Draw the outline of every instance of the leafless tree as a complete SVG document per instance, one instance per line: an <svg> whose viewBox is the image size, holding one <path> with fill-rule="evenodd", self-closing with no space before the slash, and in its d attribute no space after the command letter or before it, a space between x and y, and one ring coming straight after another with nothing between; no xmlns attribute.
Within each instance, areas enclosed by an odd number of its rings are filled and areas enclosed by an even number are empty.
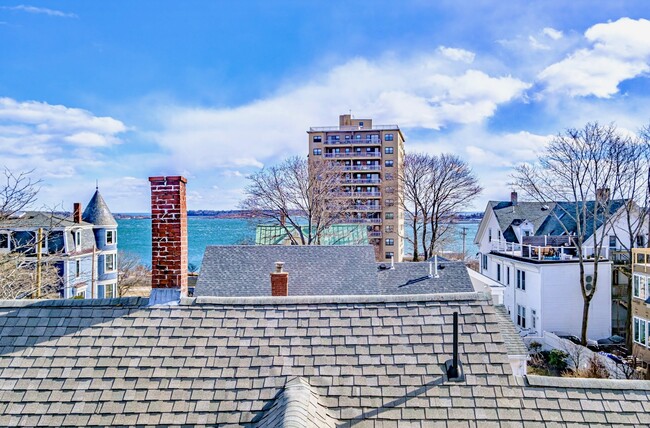
<svg viewBox="0 0 650 428"><path fill-rule="evenodd" d="M455 214L469 206L472 202L483 190L471 169L462 159L452 154L432 155L416 153L409 153L405 155L404 167L398 178L404 193L400 202L405 211L412 233L404 237L414 245L414 261L418 261L421 254L425 260L441 249L447 241L453 238L451 234L455 229L453 222ZM417 247L421 245L421 253Z"/></svg>
<svg viewBox="0 0 650 428"><path fill-rule="evenodd" d="M345 222L348 212L352 206L351 198L338 197L337 193L341 191L344 181L343 168L334 161L296 157L291 157L279 165L267 167L248 177L250 184L245 190L246 197L240 204L240 208L252 212L254 216L270 219L280 226L283 232L293 245L319 245L326 230L333 224Z"/></svg>
<svg viewBox="0 0 650 428"><path fill-rule="evenodd" d="M40 180L36 180L31 177L33 171L23 172L17 174L4 167L4 183L0 184L0 220L4 220L17 212L22 210L35 202L39 190Z"/></svg>
<svg viewBox="0 0 650 428"><path fill-rule="evenodd" d="M118 295L121 297L136 294L138 289L146 291L151 288L151 272L146 266L142 264L139 257L135 254L119 250L118 253L118 272L117 281Z"/></svg>
<svg viewBox="0 0 650 428"><path fill-rule="evenodd" d="M598 288L598 268L601 258L604 254L604 241L609 232L613 200L607 195L616 182L615 148L620 142L621 138L613 125L604 126L597 123L588 123L583 129L569 129L559 134L548 144L539 157L537 164L518 166L513 176L515 186L521 188L527 196L538 202L558 201L552 213L567 235L571 235L576 249L580 275L579 285L583 299L583 307L581 339L584 346L587 342L587 331L590 304ZM588 264L593 265L593 281L588 285L585 278L585 268ZM586 241L591 239L593 243L593 251L589 252L584 246Z"/></svg>

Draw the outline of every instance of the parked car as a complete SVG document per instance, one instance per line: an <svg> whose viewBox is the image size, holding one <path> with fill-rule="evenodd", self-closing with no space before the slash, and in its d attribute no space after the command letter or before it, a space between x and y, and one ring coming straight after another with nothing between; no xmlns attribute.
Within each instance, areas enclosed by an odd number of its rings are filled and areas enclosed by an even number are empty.
<svg viewBox="0 0 650 428"><path fill-rule="evenodd" d="M617 353L627 353L625 346L625 338L617 335L614 335L607 338L597 340L600 351L601 350L610 351L617 351Z"/></svg>
<svg viewBox="0 0 650 428"><path fill-rule="evenodd" d="M570 341L575 344L580 345L582 344L581 339L576 336L569 333L563 332L554 332L555 335L559 337ZM597 341L591 339L587 339L587 347L593 351L597 351L599 348Z"/></svg>
<svg viewBox="0 0 650 428"><path fill-rule="evenodd" d="M624 364L624 362L619 356L601 351L599 354L607 357L611 359L618 364Z"/></svg>

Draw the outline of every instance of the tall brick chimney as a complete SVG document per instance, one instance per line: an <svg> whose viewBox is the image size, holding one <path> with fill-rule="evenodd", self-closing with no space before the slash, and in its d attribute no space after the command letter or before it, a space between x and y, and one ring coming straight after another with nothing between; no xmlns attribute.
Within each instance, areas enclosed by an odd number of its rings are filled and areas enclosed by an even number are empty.
<svg viewBox="0 0 650 428"><path fill-rule="evenodd" d="M73 222L76 223L81 223L82 219L81 203L77 202L73 204Z"/></svg>
<svg viewBox="0 0 650 428"><path fill-rule="evenodd" d="M288 296L288 273L283 271L284 262L276 262L275 267L275 271L271 273L271 288L272 296Z"/></svg>
<svg viewBox="0 0 650 428"><path fill-rule="evenodd" d="M152 294L150 300L156 300L155 295L165 295L167 294L156 290L180 289L181 296L187 296L188 290L188 249L187 226L186 187L187 179L181 176L158 176L149 178L151 189L152 243Z"/></svg>
<svg viewBox="0 0 650 428"><path fill-rule="evenodd" d="M511 204L512 206L516 206L518 203L518 195L516 191L512 191L511 194Z"/></svg>

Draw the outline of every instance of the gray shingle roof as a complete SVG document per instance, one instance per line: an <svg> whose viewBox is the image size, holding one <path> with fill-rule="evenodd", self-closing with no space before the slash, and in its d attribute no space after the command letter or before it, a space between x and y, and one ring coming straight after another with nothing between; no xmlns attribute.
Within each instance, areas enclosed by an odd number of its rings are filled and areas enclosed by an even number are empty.
<svg viewBox="0 0 650 428"><path fill-rule="evenodd" d="M303 295L378 294L374 251L372 245L363 246L208 246L205 252L194 296L267 296L271 294L270 281L270 274L275 268L275 263L279 261L284 262L284 271L289 273L289 295Z"/></svg>
<svg viewBox="0 0 650 428"><path fill-rule="evenodd" d="M528 355L528 349L516 329L509 315L505 305L495 305L495 313L501 329L500 330L504 340L508 355Z"/></svg>
<svg viewBox="0 0 650 428"><path fill-rule="evenodd" d="M535 232L540 227L551 213L555 206L553 202L548 203L530 202L519 202L515 206L509 201L490 201L488 204L492 209L497 219L500 229L505 233L514 220L527 220L533 224Z"/></svg>
<svg viewBox="0 0 650 428"><path fill-rule="evenodd" d="M82 215L82 219L97 226L117 226L117 223L103 198L97 189L96 191L86 207Z"/></svg>
<svg viewBox="0 0 650 428"><path fill-rule="evenodd" d="M0 426L33 425L204 425L237 426L265 421L277 414L296 415L305 409L325 418L325 414L345 426L394 426L399 422L409 426L533 426L582 424L592 426L647 426L650 422L649 386L637 382L622 390L621 383L583 380L560 386L539 385L512 377L499 321L488 298L474 292L442 295L256 298L185 298L178 307L146 307L146 299L29 302L23 301L0 302ZM444 361L451 357L451 313L460 312L460 356L466 377L465 382L448 382L444 373Z"/></svg>
<svg viewBox="0 0 650 428"><path fill-rule="evenodd" d="M394 269L379 270L377 274L381 294L389 295L402 294L419 294L465 292L470 292L474 291L466 266L462 262L448 261L438 261L438 277L429 277L429 262L415 262L394 263Z"/></svg>
<svg viewBox="0 0 650 428"><path fill-rule="evenodd" d="M17 216L11 217L0 221L0 229L4 228L9 229L20 228L24 228L28 229L41 227L50 229L57 228L61 228L79 226L89 226L90 224L84 221L80 223L74 223L71 216L67 216L55 213L36 211L26 211Z"/></svg>

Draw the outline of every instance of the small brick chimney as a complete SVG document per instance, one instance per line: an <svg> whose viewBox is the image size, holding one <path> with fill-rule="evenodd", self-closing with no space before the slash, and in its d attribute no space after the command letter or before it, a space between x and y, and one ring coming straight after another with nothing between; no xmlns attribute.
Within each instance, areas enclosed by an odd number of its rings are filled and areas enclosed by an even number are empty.
<svg viewBox="0 0 650 428"><path fill-rule="evenodd" d="M81 203L77 202L73 204L73 222L76 223L80 223L82 222L82 218Z"/></svg>
<svg viewBox="0 0 650 428"><path fill-rule="evenodd" d="M511 194L511 205L516 206L517 206L518 202L518 195L516 191L512 191Z"/></svg>
<svg viewBox="0 0 650 428"><path fill-rule="evenodd" d="M187 179L181 176L158 176L149 178L151 189L152 243L152 297L156 289L180 289L181 296L187 296L188 290L188 249L187 226L186 187Z"/></svg>
<svg viewBox="0 0 650 428"><path fill-rule="evenodd" d="M272 296L288 296L288 273L283 271L284 262L276 262L275 267L275 271L271 273L271 288Z"/></svg>

